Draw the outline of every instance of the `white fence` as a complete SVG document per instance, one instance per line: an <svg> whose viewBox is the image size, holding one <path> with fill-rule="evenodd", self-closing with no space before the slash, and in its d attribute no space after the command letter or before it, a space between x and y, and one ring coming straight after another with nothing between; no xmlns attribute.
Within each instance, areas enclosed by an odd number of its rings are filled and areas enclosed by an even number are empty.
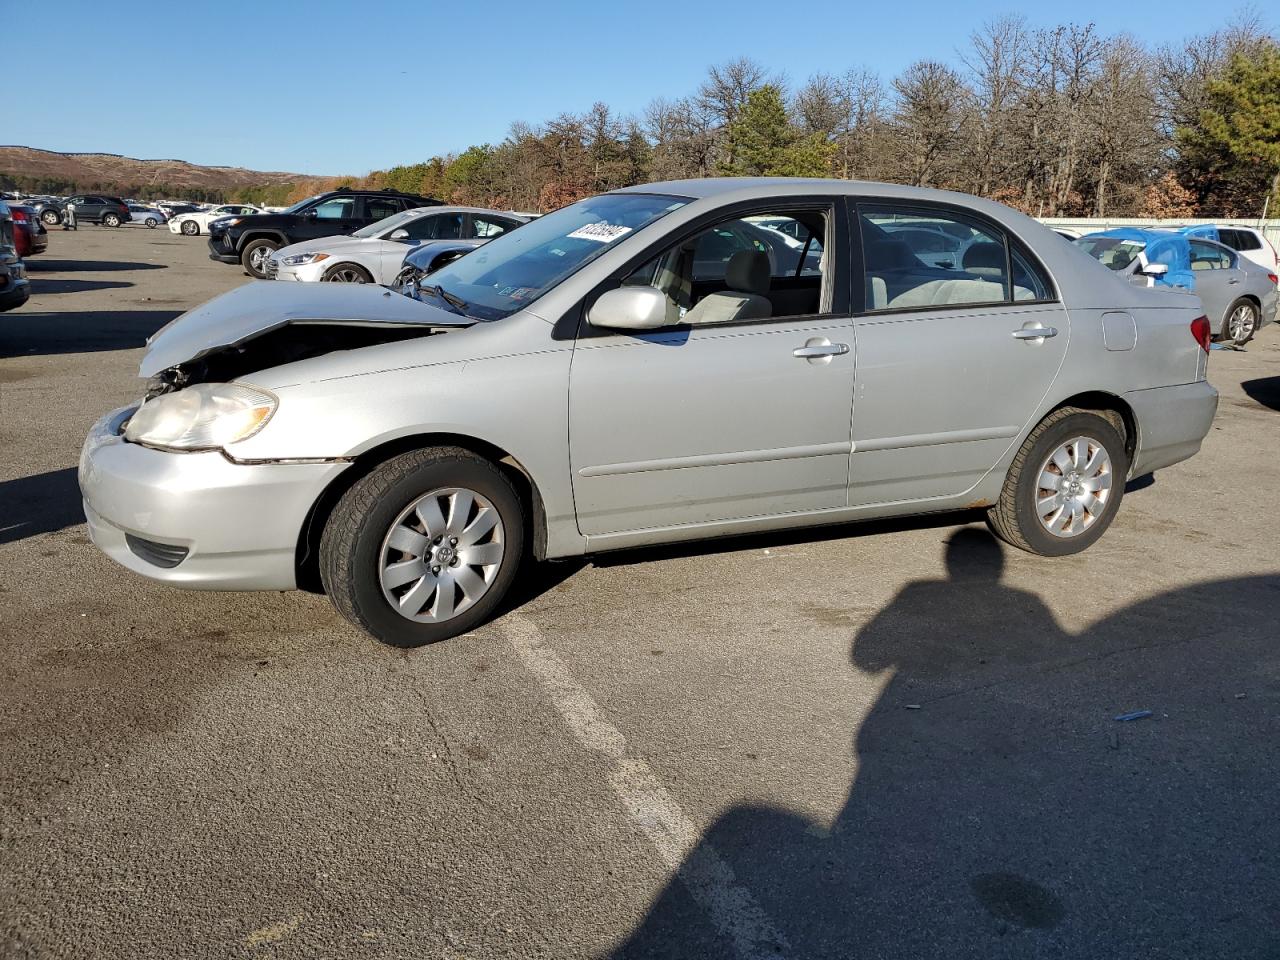
<svg viewBox="0 0 1280 960"><path fill-rule="evenodd" d="M1064 228L1086 233L1110 229L1117 227L1164 228L1198 225L1243 226L1261 230L1275 248L1280 249L1280 219L1197 219L1165 220L1150 218L1038 218L1041 223L1056 228Z"/></svg>

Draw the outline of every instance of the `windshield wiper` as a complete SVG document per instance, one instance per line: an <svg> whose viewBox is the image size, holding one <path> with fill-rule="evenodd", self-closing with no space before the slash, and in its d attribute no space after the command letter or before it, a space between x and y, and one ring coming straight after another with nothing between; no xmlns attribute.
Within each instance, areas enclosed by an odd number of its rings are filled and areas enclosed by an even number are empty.
<svg viewBox="0 0 1280 960"><path fill-rule="evenodd" d="M438 284L436 285L427 285L422 289L426 289L438 298L443 300L459 311L464 311L468 307L468 303L460 298L444 290L442 286Z"/></svg>

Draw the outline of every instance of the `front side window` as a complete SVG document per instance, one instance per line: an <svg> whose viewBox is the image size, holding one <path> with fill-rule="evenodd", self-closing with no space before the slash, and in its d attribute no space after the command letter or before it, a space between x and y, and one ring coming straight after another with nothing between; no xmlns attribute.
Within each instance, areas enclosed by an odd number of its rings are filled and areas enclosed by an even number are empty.
<svg viewBox="0 0 1280 960"><path fill-rule="evenodd" d="M318 219L347 219L355 217L355 199L350 197L337 197L325 201L317 205L314 209Z"/></svg>
<svg viewBox="0 0 1280 960"><path fill-rule="evenodd" d="M622 283L629 286L654 286L666 295L668 321L673 325L701 325L787 318L814 315L822 311L824 288L823 242L829 211L812 209L787 216L761 215L720 222L673 246L634 270Z"/></svg>
<svg viewBox="0 0 1280 960"><path fill-rule="evenodd" d="M1146 244L1141 241L1102 236L1087 236L1074 241L1076 245L1105 266L1114 271L1121 271L1127 268L1144 249Z"/></svg>
<svg viewBox="0 0 1280 960"><path fill-rule="evenodd" d="M498 320L519 311L633 233L689 202L686 198L644 193L615 193L593 197L565 207L496 238L470 254L432 274L430 286L423 286L423 293L440 301L445 308L481 320Z"/></svg>

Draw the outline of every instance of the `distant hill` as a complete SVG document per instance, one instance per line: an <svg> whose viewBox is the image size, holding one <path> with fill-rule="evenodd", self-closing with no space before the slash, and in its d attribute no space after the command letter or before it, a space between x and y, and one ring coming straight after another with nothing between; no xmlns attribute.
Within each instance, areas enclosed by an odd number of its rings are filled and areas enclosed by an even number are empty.
<svg viewBox="0 0 1280 960"><path fill-rule="evenodd" d="M22 146L0 146L0 183L7 189L60 193L89 190L99 190L139 197L153 197L163 194L201 199L221 199L239 190L283 185L316 178L298 173L256 171L237 167L207 166L174 159L143 160L114 154L98 153L63 153Z"/></svg>

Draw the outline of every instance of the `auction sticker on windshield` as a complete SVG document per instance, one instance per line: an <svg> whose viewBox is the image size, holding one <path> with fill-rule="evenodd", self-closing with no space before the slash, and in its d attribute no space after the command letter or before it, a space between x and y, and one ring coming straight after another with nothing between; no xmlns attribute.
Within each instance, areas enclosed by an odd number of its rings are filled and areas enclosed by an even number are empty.
<svg viewBox="0 0 1280 960"><path fill-rule="evenodd" d="M632 231L630 227L619 225L614 225L603 222L599 222L584 226L568 234L566 237L596 241L603 243L609 243Z"/></svg>

